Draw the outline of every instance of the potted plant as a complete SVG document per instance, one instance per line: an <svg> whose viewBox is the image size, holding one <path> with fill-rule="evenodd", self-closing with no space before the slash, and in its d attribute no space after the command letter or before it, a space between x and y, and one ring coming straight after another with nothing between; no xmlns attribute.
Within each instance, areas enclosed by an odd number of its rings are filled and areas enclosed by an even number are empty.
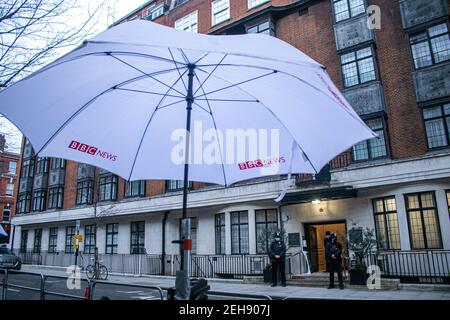
<svg viewBox="0 0 450 320"><path fill-rule="evenodd" d="M353 259L349 270L350 278L350 285L365 285L367 281L369 275L367 273L367 266L365 262L365 259L368 255L376 246L375 231L368 228L364 229L361 227L354 227L349 230L349 235L348 244L349 248L353 253Z"/></svg>

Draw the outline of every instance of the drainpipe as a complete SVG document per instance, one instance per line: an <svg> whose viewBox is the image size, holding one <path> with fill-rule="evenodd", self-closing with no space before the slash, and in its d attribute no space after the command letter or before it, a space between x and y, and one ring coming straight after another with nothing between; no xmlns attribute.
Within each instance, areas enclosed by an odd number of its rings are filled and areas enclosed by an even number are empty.
<svg viewBox="0 0 450 320"><path fill-rule="evenodd" d="M168 216L170 213L170 211L166 211L164 214L164 216L162 222L162 250L161 263L162 261L161 275L165 275L165 270L166 252L166 243L165 239L166 233L166 225Z"/></svg>

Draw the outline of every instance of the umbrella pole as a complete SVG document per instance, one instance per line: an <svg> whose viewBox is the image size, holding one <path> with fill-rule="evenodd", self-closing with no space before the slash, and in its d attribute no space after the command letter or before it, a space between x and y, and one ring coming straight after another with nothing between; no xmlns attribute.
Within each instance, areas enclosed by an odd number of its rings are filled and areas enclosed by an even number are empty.
<svg viewBox="0 0 450 320"><path fill-rule="evenodd" d="M176 281L177 296L181 299L186 300L190 298L190 293L191 258L192 242L191 235L191 219L187 217L187 201L189 182L189 169L190 147L191 114L192 108L192 104L194 100L193 93L193 82L195 65L189 63L188 68L188 89L186 99L187 105L186 109L187 113L186 129L187 135L185 145L185 156L184 175L182 216L181 227L181 242L182 246L181 267L180 273Z"/></svg>

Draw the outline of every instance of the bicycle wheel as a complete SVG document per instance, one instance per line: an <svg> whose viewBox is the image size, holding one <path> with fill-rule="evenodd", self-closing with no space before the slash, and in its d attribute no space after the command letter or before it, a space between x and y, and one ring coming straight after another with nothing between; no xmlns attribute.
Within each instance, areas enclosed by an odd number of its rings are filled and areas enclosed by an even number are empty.
<svg viewBox="0 0 450 320"><path fill-rule="evenodd" d="M95 274L95 269L93 265L88 265L86 268L86 275L88 278L88 279L92 280L94 278Z"/></svg>
<svg viewBox="0 0 450 320"><path fill-rule="evenodd" d="M108 268L107 270L106 266L102 265L99 268L99 278L102 280L106 280L108 276Z"/></svg>

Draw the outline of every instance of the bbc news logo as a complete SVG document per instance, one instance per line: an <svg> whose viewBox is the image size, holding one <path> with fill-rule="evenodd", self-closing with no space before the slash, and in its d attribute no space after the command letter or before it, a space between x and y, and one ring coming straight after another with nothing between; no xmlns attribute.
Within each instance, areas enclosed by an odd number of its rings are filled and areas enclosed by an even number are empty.
<svg viewBox="0 0 450 320"><path fill-rule="evenodd" d="M105 159L112 161L116 161L117 160L117 156L107 152L103 151L96 147L92 146L73 140L69 145L69 148L81 152L86 153L93 156L98 156Z"/></svg>
<svg viewBox="0 0 450 320"><path fill-rule="evenodd" d="M266 167L271 166L275 164L285 163L285 158L283 157L277 157L275 158L262 160L258 159L259 160L248 161L240 163L238 163L238 166L240 170L246 170L256 168Z"/></svg>

